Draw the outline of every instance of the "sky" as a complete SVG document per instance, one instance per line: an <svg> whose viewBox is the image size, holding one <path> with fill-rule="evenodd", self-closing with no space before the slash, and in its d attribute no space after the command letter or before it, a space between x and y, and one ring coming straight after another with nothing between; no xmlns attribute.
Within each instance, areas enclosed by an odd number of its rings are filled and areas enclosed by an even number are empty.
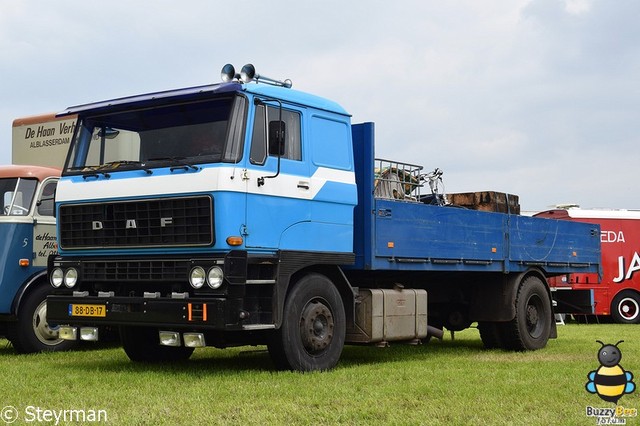
<svg viewBox="0 0 640 426"><path fill-rule="evenodd" d="M76 0L0 0L0 164L11 163L11 129L14 118L64 110L69 106L143 93L219 82L222 65L254 63L258 73L277 79L292 79L294 88L332 99L348 110L354 123L369 121L376 123L376 156L442 170L446 192L498 191L518 195L522 211L541 211L559 204L577 204L585 208L640 209L640 24L640 2L633 0L471 0L323 1L283 0L231 2L204 0L156 0L92 2Z"/></svg>

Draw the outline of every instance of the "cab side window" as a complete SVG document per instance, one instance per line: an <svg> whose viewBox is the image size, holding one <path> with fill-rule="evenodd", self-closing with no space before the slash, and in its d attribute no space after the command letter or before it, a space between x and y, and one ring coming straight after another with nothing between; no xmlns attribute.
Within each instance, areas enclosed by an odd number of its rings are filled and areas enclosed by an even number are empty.
<svg viewBox="0 0 640 426"><path fill-rule="evenodd" d="M51 181L47 183L43 188L41 196L40 201L37 207L38 214L42 216L54 216L54 199L57 181Z"/></svg>
<svg viewBox="0 0 640 426"><path fill-rule="evenodd" d="M268 155L273 156L277 156L277 148L273 147L267 148L267 135L270 129L276 128L280 115L280 108L269 106L266 111L264 105L257 105L253 126L253 131L250 154L250 161L254 164L264 164ZM286 159L300 161L302 160L301 146L301 121L300 114L296 112L282 109L282 120L284 127L284 147L281 158ZM268 126L264 125L266 121L270 122ZM276 141L268 141L273 144Z"/></svg>

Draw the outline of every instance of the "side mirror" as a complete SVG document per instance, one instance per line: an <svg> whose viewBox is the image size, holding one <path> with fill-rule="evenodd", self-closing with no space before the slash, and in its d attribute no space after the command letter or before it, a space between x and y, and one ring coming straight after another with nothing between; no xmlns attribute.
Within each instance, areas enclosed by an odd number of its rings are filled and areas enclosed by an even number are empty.
<svg viewBox="0 0 640 426"><path fill-rule="evenodd" d="M108 127L103 127L99 130L98 135L99 137L107 139L113 139L117 137L120 132L121 131Z"/></svg>
<svg viewBox="0 0 640 426"><path fill-rule="evenodd" d="M285 153L285 143L286 127L284 121L270 121L268 130L269 134L268 138L269 144L269 155L276 156L283 156Z"/></svg>
<svg viewBox="0 0 640 426"><path fill-rule="evenodd" d="M55 204L54 195L50 195L48 196L44 196L39 200L38 200L36 204L38 213L43 216L51 216L55 217Z"/></svg>

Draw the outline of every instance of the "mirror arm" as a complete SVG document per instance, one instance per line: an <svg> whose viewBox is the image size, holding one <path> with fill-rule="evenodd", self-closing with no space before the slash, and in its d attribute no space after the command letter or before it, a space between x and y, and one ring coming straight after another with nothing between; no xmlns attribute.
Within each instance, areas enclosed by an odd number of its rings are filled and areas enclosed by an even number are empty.
<svg viewBox="0 0 640 426"><path fill-rule="evenodd" d="M255 98L254 101L254 105L265 105L265 128L268 128L268 107L266 102L274 102L278 103L279 107L279 118L278 122L282 124L282 104L281 100L268 98L263 99ZM281 161L281 157L280 146L278 146L277 165L277 169L275 174L270 176L259 177L257 180L258 187L265 185L265 179L269 178L269 179L278 177L280 172ZM270 142L269 137L269 133L267 130L267 153L269 150ZM276 142L280 145L279 141Z"/></svg>

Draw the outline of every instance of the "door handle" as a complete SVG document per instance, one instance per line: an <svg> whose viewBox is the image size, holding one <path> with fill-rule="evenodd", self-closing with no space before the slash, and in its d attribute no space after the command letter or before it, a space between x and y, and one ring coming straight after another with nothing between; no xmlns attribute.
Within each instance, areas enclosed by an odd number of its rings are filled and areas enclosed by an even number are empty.
<svg viewBox="0 0 640 426"><path fill-rule="evenodd" d="M297 188L307 190L309 190L310 187L309 182L303 181L299 181L297 185Z"/></svg>

